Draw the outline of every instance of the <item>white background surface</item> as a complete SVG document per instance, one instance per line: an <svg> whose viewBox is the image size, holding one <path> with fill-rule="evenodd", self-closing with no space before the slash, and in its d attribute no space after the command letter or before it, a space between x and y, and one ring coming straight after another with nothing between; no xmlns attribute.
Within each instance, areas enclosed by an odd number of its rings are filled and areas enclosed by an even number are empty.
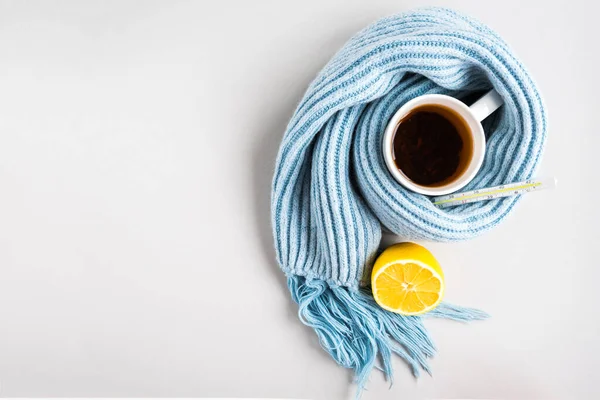
<svg viewBox="0 0 600 400"><path fill-rule="evenodd" d="M269 221L269 192L274 160L284 128L306 86L330 57L352 34L377 18L427 3L418 1L189 1L0 1L0 394L7 396L142 396L275 397L341 399L353 397L350 372L338 366L319 348L314 332L301 324L274 259ZM440 350L433 362L434 378L426 376L417 381L397 358L395 384L391 390L376 372L363 399L461 398L600 398L600 315L598 305L600 213L597 206L600 146L598 90L598 14L592 1L579 0L538 2L459 0L433 3L455 7L489 24L511 44L538 82L549 109L550 133L541 173L559 178L559 190L528 195L501 227L475 240L457 244L427 244L446 268L448 301L479 307L494 315L490 321L468 325L434 320L426 322Z"/></svg>

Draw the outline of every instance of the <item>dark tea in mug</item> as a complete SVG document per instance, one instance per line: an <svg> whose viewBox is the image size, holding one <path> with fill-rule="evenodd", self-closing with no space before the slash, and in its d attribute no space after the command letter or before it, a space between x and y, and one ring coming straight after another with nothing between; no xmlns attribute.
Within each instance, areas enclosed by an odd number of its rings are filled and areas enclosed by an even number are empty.
<svg viewBox="0 0 600 400"><path fill-rule="evenodd" d="M467 169L473 156L473 135L466 121L461 116L451 109L438 104L423 104L412 110L397 124L392 143L393 159L396 166L407 178L416 184L429 187L437 187L449 184L458 179Z"/></svg>

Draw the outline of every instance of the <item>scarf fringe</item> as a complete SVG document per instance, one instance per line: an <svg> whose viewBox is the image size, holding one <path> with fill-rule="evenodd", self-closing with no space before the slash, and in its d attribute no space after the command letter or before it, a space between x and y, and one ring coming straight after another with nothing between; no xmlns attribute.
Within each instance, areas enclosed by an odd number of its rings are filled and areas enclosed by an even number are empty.
<svg viewBox="0 0 600 400"><path fill-rule="evenodd" d="M386 311L378 306L370 294L344 287L333 287L321 280L304 278L300 276L289 275L287 281L292 297L299 306L298 316L302 322L316 331L321 345L340 366L353 369L358 387L357 398L361 394L374 367L381 370L391 385L393 381L392 354L397 354L410 366L415 377L419 377L421 369L431 375L428 359L435 355L436 349L422 322L423 318L419 316L404 316ZM463 322L488 318L488 314L478 310L443 303L434 310L426 314L426 316L447 318ZM381 366L376 366L376 358L380 359Z"/></svg>

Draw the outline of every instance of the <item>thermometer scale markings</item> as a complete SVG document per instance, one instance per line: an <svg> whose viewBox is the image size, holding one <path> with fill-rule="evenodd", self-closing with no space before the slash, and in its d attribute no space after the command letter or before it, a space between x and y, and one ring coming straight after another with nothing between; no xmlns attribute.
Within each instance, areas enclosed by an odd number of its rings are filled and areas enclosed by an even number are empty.
<svg viewBox="0 0 600 400"><path fill-rule="evenodd" d="M530 179L523 182L519 182L492 187L474 190L462 193L447 195L434 198L432 203L441 207L446 207L486 200L517 195L545 188L553 188L556 184L555 178L553 178L546 181Z"/></svg>

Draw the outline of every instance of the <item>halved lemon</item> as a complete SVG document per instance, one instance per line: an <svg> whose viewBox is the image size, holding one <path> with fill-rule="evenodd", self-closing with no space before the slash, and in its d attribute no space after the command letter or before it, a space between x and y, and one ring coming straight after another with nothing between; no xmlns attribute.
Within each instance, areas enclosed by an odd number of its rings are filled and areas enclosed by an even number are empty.
<svg viewBox="0 0 600 400"><path fill-rule="evenodd" d="M406 242L393 245L386 249L377 259L374 265L371 276L372 289L374 298L379 305L386 310L405 315L417 315L425 313L433 309L441 302L444 292L444 278L442 270L437 260L426 248L415 243Z"/></svg>

